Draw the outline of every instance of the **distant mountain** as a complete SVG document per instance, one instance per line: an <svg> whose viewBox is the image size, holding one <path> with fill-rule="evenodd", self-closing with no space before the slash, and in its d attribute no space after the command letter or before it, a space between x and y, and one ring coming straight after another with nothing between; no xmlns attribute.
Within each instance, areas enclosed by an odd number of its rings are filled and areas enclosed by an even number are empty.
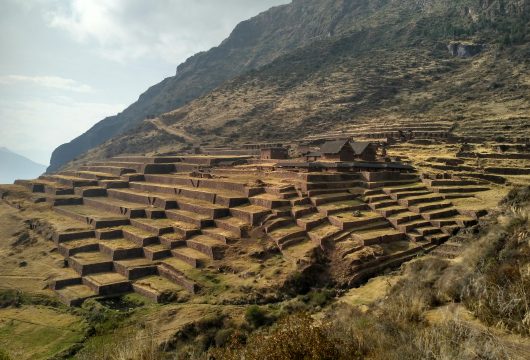
<svg viewBox="0 0 530 360"><path fill-rule="evenodd" d="M17 179L30 179L35 178L42 174L46 170L46 166L37 163L23 156L17 154L4 147L0 147L0 184L7 184L12 183Z"/></svg>

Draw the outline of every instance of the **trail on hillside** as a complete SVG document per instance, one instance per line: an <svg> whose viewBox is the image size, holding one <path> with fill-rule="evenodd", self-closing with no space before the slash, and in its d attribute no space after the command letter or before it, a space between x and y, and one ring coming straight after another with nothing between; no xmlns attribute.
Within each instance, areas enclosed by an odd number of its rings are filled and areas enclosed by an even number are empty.
<svg viewBox="0 0 530 360"><path fill-rule="evenodd" d="M197 141L197 139L184 131L175 129L167 126L158 118L154 118L156 119L152 119L146 120L149 122L154 125L157 129L161 130L173 135L183 138L188 142L193 143Z"/></svg>

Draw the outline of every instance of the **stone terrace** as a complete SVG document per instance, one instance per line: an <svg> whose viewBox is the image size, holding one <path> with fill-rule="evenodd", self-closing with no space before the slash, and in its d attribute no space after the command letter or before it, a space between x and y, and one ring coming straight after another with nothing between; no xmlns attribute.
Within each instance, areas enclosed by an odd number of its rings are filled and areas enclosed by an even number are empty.
<svg viewBox="0 0 530 360"><path fill-rule="evenodd" d="M362 172L260 171L258 167L225 167L226 162L245 160L245 156L187 156L150 157L128 156L91 164L72 171L42 176L34 181L16 181L34 192L36 202L49 202L55 211L72 221L70 228L79 230L55 233L54 239L68 266L61 277L53 280L51 286L66 304L78 305L91 296L113 296L133 291L159 302L168 288L196 294L208 286L195 275L206 267L214 267L224 259L238 256L231 248L265 238L288 259L299 261L316 249L334 253L350 263L354 281L359 281L382 268L398 264L421 252L432 250L461 228L475 223L482 212L460 212L451 202L451 196L460 192L459 187L447 180L394 171ZM481 185L459 183L469 191L480 191Z"/></svg>
<svg viewBox="0 0 530 360"><path fill-rule="evenodd" d="M402 143L391 146L388 152L390 156L396 156L413 162L418 171L432 173L437 176L444 174L446 180L452 179L456 181L451 185L458 185L458 181L467 181L467 188L459 191L470 190L473 185L479 188L492 182L497 184L512 183L526 183L530 173L530 152L525 144L516 144L511 147L493 142L481 142L474 143L454 144L435 143L431 144L420 144ZM499 150L501 146L505 151Z"/></svg>
<svg viewBox="0 0 530 360"><path fill-rule="evenodd" d="M367 123L357 123L353 125L345 125L333 131L328 132L322 135L312 135L305 138L304 141L308 141L326 139L332 139L350 137L357 139L379 139L388 138L399 139L401 135L424 139L445 139L450 138L454 127L454 123L450 121L439 121L427 123L421 123L416 120L400 120L402 121L382 122L376 125L371 121Z"/></svg>

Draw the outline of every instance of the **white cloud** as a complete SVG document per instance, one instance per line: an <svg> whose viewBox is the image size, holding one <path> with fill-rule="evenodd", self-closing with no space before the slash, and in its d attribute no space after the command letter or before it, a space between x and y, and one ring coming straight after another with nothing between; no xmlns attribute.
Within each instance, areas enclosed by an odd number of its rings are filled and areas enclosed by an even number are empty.
<svg viewBox="0 0 530 360"><path fill-rule="evenodd" d="M249 1L245 0L223 0L221 6L219 0L158 0L154 1L136 0L70 0L55 4L54 8L46 12L46 19L49 26L65 31L77 42L90 44L95 42L99 54L108 59L123 62L144 57L155 57L170 63L178 63L194 53L215 46L228 35L236 23L272 6L288 2L284 0Z"/></svg>
<svg viewBox="0 0 530 360"><path fill-rule="evenodd" d="M24 83L55 89L77 92L92 92L93 90L89 85L83 84L71 79L64 78L55 76L35 76L13 75L6 75L4 76L0 76L0 84L4 85L8 85Z"/></svg>
<svg viewBox="0 0 530 360"><path fill-rule="evenodd" d="M124 104L112 104L75 101L67 97L62 96L49 99L33 99L29 101L23 101L11 102L0 100L0 146L4 146L35 161L44 164L48 164L52 151L58 146L75 138L90 128L98 120L117 113L124 108Z"/></svg>
<svg viewBox="0 0 530 360"><path fill-rule="evenodd" d="M41 163L48 163L51 152L59 145L73 139L88 129L97 121L124 109L125 105L120 103L133 101L146 85L156 83L179 63L195 53L219 44L230 32L237 23L273 6L290 0L88 0L4 0L0 0L6 16L0 22L0 30L9 36L0 37L4 52L0 60L0 123L0 144ZM55 74L60 76L31 76L36 68L43 74ZM74 98L60 97L56 95L68 95Z"/></svg>

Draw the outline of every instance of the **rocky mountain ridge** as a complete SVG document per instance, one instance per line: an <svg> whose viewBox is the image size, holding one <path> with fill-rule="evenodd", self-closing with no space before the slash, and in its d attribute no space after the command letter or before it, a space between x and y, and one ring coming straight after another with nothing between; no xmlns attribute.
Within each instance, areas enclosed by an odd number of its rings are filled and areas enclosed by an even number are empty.
<svg viewBox="0 0 530 360"><path fill-rule="evenodd" d="M218 46L192 56L177 68L176 75L166 79L150 88L139 96L139 100L120 113L102 120L84 134L66 144L61 145L53 152L48 171L55 171L62 165L114 136L134 127L150 115L158 115L177 108L217 87L225 81L249 70L265 65L280 55L318 39L343 31L348 28L350 21L342 16L344 5L350 1L333 0L324 6L318 1L299 0L287 5L275 7L237 25L229 37ZM362 6L368 6L366 1L361 1Z"/></svg>
<svg viewBox="0 0 530 360"><path fill-rule="evenodd" d="M156 151L156 147L135 146L137 134L146 131L156 137L164 137L169 142L180 141L166 133L160 134L142 122L148 115L159 115L174 109L177 118L165 117L168 123L201 137L204 142L219 142L218 134L231 141L247 139L264 140L285 133L286 129L301 127L306 132L312 129L309 123L313 121L318 129L335 127L337 120L359 115L358 111L350 111L342 100L330 99L332 104L342 103L338 114L318 101L312 101L311 96L322 97L315 85L313 95L304 94L305 79L314 83L324 81L331 92L349 93L341 97L354 99L363 104L363 114L381 115L381 107L375 105L393 99L395 108L402 102L395 92L402 90L419 93L423 90L422 84L436 88L436 79L449 71L446 62L454 63L446 47L451 41L460 40L489 44L490 48L508 47L514 51L514 64L509 58L506 65L515 67L523 64L528 35L529 1L445 1L331 0L327 1L297 0L290 4L274 8L238 25L229 37L220 46L194 56L178 67L176 76L165 80L151 88L123 113L100 122L85 134L55 150L49 170L54 171L70 160L110 139L117 144L103 146L109 156L124 152ZM351 75L348 66L360 76L351 80L351 90L339 89L343 80L327 81L330 74L339 70L348 79ZM262 130L273 125L258 119L270 118L271 114L284 116L278 131L268 129L265 137ZM416 78L408 72L415 68L424 73L420 65L437 67L439 73ZM286 103L290 97L296 108L311 106L307 111L277 111L275 104ZM374 57L395 58L397 66L388 61L378 71L373 64L381 64L381 59L370 60ZM525 88L524 68L517 83ZM327 117L329 121L303 120L315 118ZM190 109L195 109L200 116L190 116ZM126 147L120 139L129 139ZM225 110L232 108L241 108L234 112ZM506 56L506 50L501 50L501 56ZM152 145L165 143L157 140ZM293 105L283 108L293 110ZM257 121L247 121L249 116ZM220 95L225 99L221 104Z"/></svg>

